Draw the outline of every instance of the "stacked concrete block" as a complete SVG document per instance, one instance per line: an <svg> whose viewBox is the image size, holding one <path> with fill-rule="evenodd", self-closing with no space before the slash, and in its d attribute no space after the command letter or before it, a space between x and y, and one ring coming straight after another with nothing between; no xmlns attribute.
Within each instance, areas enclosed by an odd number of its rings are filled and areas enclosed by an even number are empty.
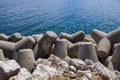
<svg viewBox="0 0 120 80"><path fill-rule="evenodd" d="M4 54L2 49L0 49L0 61L5 61L5 59Z"/></svg>
<svg viewBox="0 0 120 80"><path fill-rule="evenodd" d="M62 39L58 39L55 41L55 45L53 50L53 54L63 59L64 58L66 57L68 52L67 51L67 44L66 40Z"/></svg>
<svg viewBox="0 0 120 80"><path fill-rule="evenodd" d="M100 31L96 29L94 29L91 34L92 38L96 41L97 45L101 39L107 36L108 35L104 32Z"/></svg>
<svg viewBox="0 0 120 80"><path fill-rule="evenodd" d="M10 37L9 35L8 41L13 42L17 42L21 40L22 38L21 34L19 33L16 33L12 34Z"/></svg>
<svg viewBox="0 0 120 80"><path fill-rule="evenodd" d="M53 45L55 41L57 38L57 37L56 33L55 33L51 31L47 31L44 35L40 40L37 46L35 46L34 50L35 58L37 59L41 57L45 57L49 55L50 55L51 51L52 51Z"/></svg>
<svg viewBox="0 0 120 80"><path fill-rule="evenodd" d="M20 65L20 66L25 68L29 71L31 71L34 67L35 60L33 52L31 49L21 49L19 52L18 56L19 56L17 60L17 61Z"/></svg>
<svg viewBox="0 0 120 80"><path fill-rule="evenodd" d="M103 58L108 57L111 49L111 45L110 41L106 38L104 38L100 40L98 44L97 55L101 58Z"/></svg>
<svg viewBox="0 0 120 80"><path fill-rule="evenodd" d="M0 40L0 49L2 49L5 56L9 58L12 58L12 56L15 50L15 43L10 42L6 41L4 41Z"/></svg>
<svg viewBox="0 0 120 80"><path fill-rule="evenodd" d="M65 38L66 39L72 42L72 43L76 43L77 42L82 41L85 36L85 33L82 31L78 31L80 32L77 32L71 35L66 33L61 33L60 38L61 39Z"/></svg>
<svg viewBox="0 0 120 80"><path fill-rule="evenodd" d="M8 36L7 36L4 34L0 34L0 40L8 41L6 40L8 40Z"/></svg>
<svg viewBox="0 0 120 80"><path fill-rule="evenodd" d="M117 29L108 33L107 37L110 41L112 45L116 43L120 42L120 28Z"/></svg>
<svg viewBox="0 0 120 80"><path fill-rule="evenodd" d="M95 62L99 61L98 60L98 59L95 48L93 44L94 43L88 42L81 42L79 46L78 54L78 58L85 61L86 59L90 59L94 61Z"/></svg>
<svg viewBox="0 0 120 80"><path fill-rule="evenodd" d="M72 58L76 58L78 55L79 44L82 42L78 42L72 45L72 46L68 48L68 56Z"/></svg>
<svg viewBox="0 0 120 80"><path fill-rule="evenodd" d="M30 37L26 37L21 40L20 41L16 43L15 48L16 51L19 51L21 49L32 49L34 46L36 42L35 42L34 38L33 38L29 36Z"/></svg>
<svg viewBox="0 0 120 80"><path fill-rule="evenodd" d="M118 45L115 50L112 56L111 61L108 66L112 71L113 69L116 70L120 71L120 57L119 59L120 55L120 45Z"/></svg>

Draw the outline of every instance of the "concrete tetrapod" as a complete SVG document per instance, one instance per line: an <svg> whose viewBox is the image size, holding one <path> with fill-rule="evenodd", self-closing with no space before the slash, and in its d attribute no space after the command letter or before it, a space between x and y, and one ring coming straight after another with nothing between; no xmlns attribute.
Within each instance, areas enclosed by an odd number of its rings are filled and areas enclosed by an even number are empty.
<svg viewBox="0 0 120 80"><path fill-rule="evenodd" d="M4 34L0 34L0 40L8 41L6 40L8 40L8 36L7 36Z"/></svg>
<svg viewBox="0 0 120 80"><path fill-rule="evenodd" d="M19 50L19 52L18 56L19 56L17 61L20 65L20 66L25 68L29 71L31 71L34 67L35 59L33 53L34 52L30 49L23 49Z"/></svg>
<svg viewBox="0 0 120 80"><path fill-rule="evenodd" d="M110 68L112 71L113 69L116 70L120 71L120 57L119 59L120 55L120 43L116 48L112 56L111 62L109 63L108 68Z"/></svg>
<svg viewBox="0 0 120 80"><path fill-rule="evenodd" d="M12 58L13 54L15 50L15 43L10 42L6 41L4 41L0 40L0 49L2 49L4 53L5 57Z"/></svg>
<svg viewBox="0 0 120 80"><path fill-rule="evenodd" d="M17 42L21 40L22 38L21 34L19 33L16 33L12 34L10 37L9 35L8 41L13 42Z"/></svg>
<svg viewBox="0 0 120 80"><path fill-rule="evenodd" d="M120 42L120 34L119 36L120 32L120 28L117 29L108 33L107 37L110 41L112 45L115 43Z"/></svg>
<svg viewBox="0 0 120 80"><path fill-rule="evenodd" d="M72 46L68 48L68 56L72 58L76 58L78 55L79 43L81 42L78 42L72 45Z"/></svg>
<svg viewBox="0 0 120 80"><path fill-rule="evenodd" d="M95 44L97 43L95 41L91 36L87 35L86 35L83 40L83 42L91 42Z"/></svg>
<svg viewBox="0 0 120 80"><path fill-rule="evenodd" d="M1 48L0 50L0 61L5 61L4 53L3 52Z"/></svg>
<svg viewBox="0 0 120 80"><path fill-rule="evenodd" d="M104 38L100 40L98 44L97 53L97 54L100 58L104 58L108 56L109 56L110 51L111 49L111 45L110 41L106 38Z"/></svg>
<svg viewBox="0 0 120 80"><path fill-rule="evenodd" d="M26 37L21 40L20 41L16 43L15 48L16 51L19 51L21 49L32 49L36 42L35 42L34 38L33 38L29 36L30 37Z"/></svg>
<svg viewBox="0 0 120 80"><path fill-rule="evenodd" d="M94 29L91 34L92 38L96 41L97 45L101 39L105 37L106 37L107 34L104 32L100 31L96 29Z"/></svg>
<svg viewBox="0 0 120 80"><path fill-rule="evenodd" d="M78 53L78 58L84 61L87 59L90 59L94 61L95 62L99 61L98 60L98 59L95 48L92 42L81 42L79 46Z"/></svg>
<svg viewBox="0 0 120 80"><path fill-rule="evenodd" d="M85 36L85 33L82 31L78 31L80 32L77 32L71 35L66 33L61 33L59 38L62 39L64 38L72 42L72 43L76 43L77 42L82 41Z"/></svg>
<svg viewBox="0 0 120 80"><path fill-rule="evenodd" d="M63 59L64 58L67 56L67 44L66 40L62 39L57 39L55 43L54 49L53 50L53 54Z"/></svg>
<svg viewBox="0 0 120 80"><path fill-rule="evenodd" d="M43 57L49 56L52 50L53 45L55 41L57 38L57 34L52 31L47 31L44 35L40 40L39 43L35 46L34 50L35 58L37 59Z"/></svg>

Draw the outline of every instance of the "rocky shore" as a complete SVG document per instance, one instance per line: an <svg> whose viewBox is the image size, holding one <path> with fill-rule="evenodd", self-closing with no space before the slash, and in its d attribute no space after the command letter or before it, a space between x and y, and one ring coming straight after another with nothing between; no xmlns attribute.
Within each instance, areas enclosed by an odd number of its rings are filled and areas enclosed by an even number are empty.
<svg viewBox="0 0 120 80"><path fill-rule="evenodd" d="M59 35L52 31L47 31L46 33L42 34L37 34L30 36L23 36L19 33L15 33L9 36L8 36L4 34L0 34L0 80L120 80L120 32L120 28L117 29L112 31L108 33L103 32L96 29L93 30L90 35L87 35L82 31L77 32L73 34L62 33Z"/></svg>

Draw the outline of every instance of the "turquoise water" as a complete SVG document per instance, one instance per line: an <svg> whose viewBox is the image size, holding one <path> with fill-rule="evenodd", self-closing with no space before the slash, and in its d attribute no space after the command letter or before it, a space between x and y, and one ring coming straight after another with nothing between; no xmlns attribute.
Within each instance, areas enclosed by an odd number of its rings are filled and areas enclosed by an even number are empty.
<svg viewBox="0 0 120 80"><path fill-rule="evenodd" d="M73 33L80 30L84 30L85 32L85 33L89 34L94 28L107 32L111 31L119 27L120 25L120 0L0 0L0 33L4 33L8 35L9 35L15 32L19 32L24 35L30 35L39 33L43 33L49 30L55 31L55 32L59 34L60 32Z"/></svg>

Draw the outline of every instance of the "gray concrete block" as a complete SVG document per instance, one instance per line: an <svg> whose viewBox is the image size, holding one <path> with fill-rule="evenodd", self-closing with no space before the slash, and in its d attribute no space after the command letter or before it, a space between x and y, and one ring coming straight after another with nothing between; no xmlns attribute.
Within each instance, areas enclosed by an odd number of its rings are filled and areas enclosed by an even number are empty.
<svg viewBox="0 0 120 80"><path fill-rule="evenodd" d="M95 48L93 44L94 43L88 42L81 42L79 46L78 54L78 58L85 61L86 59L90 59L94 61L95 62L99 61L98 60L98 59Z"/></svg>
<svg viewBox="0 0 120 80"><path fill-rule="evenodd" d="M97 55L101 58L103 58L108 57L111 49L111 45L110 41L106 38L104 38L100 40L98 44Z"/></svg>

